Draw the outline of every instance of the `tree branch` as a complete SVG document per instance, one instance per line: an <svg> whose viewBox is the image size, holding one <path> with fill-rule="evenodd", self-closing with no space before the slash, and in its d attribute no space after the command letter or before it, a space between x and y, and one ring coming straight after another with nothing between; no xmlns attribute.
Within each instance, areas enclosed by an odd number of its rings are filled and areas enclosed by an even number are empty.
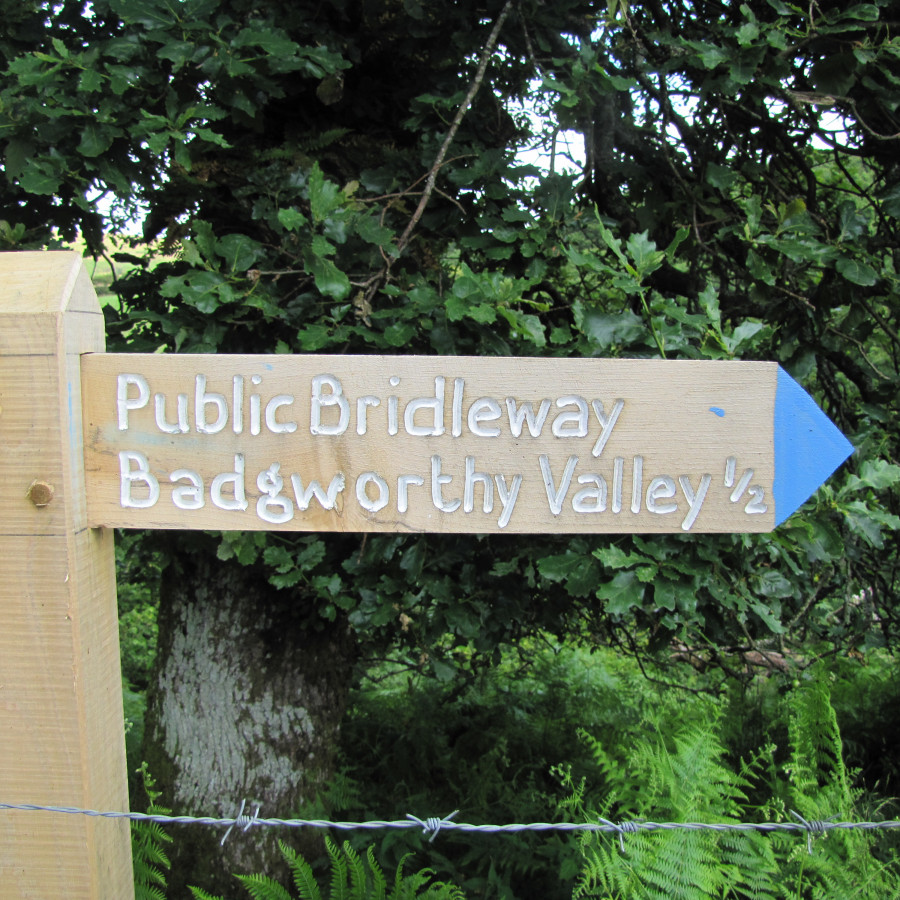
<svg viewBox="0 0 900 900"><path fill-rule="evenodd" d="M434 191L438 172L444 163L445 158L465 115L482 84L491 55L496 44L503 24L512 8L513 0L507 0L495 23L482 52L478 68L466 96L458 108L444 141L428 174L426 185L417 207L399 240L396 248L392 255L392 259L398 258L408 244Z"/></svg>

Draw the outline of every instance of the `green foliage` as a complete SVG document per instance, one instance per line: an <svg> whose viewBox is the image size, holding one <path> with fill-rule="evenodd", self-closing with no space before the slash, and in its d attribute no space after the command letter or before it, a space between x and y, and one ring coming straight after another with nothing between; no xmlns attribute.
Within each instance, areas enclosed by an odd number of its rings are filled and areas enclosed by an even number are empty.
<svg viewBox="0 0 900 900"><path fill-rule="evenodd" d="M166 873L170 868L170 863L165 847L172 843L173 839L162 827L159 823L147 821L134 821L131 825L132 857L134 873L135 896L136 900L165 900ZM139 768L144 791L149 800L148 813L152 815L171 815L171 810L156 803L161 793L155 789L155 782L148 770L145 763Z"/></svg>
<svg viewBox="0 0 900 900"><path fill-rule="evenodd" d="M871 793L880 772L870 773L868 793L863 793L854 767L864 757L857 726L868 722L867 743L890 754L896 707L883 692L895 677L895 661L874 659L867 668L850 659L799 680L792 690L777 676L756 682L753 691L713 698L660 687L643 678L633 662L606 651L595 654L536 646L526 668L508 661L462 692L424 680L373 671L374 683L358 693L342 739L344 770L318 804L300 815L346 819L401 818L410 811L423 815L461 805L466 822L545 821L558 796L560 780L572 790L556 817L567 822L603 817L613 821L795 821L790 810L814 819L875 820L897 816ZM324 868L291 863L298 897L328 895L337 876L349 892L366 877L373 898L377 860L390 861L395 891L413 848L440 880L459 883L469 897L571 897L575 877L586 896L643 897L656 881L667 884L668 896L891 898L900 888L899 848L888 832L837 831L813 839L811 856L803 834L681 832L624 834L624 856L615 835L597 835L581 842L550 835L461 836L445 832L432 844L414 832L385 831L374 845L371 833L357 834L340 850L332 845ZM716 682L685 670L683 687L702 691ZM254 883L275 889L262 875ZM169 837L155 826L157 842Z"/></svg>
<svg viewBox="0 0 900 900"><path fill-rule="evenodd" d="M481 54L492 12L467 3L363 8L358 21L304 2L249 9L231 0L187 0L181 5L107 0L50 17L46 3L8 4L0 90L0 131L4 160L2 246L28 246L81 231L90 249L100 252L103 229L122 230L129 214L141 219L146 242L116 253L128 268L115 284L119 302L108 310L111 347L202 352L327 352L776 359L811 390L858 448L857 459L771 538L531 540L522 553L516 541L407 537L360 548L340 537L317 537L317 559L306 538L225 537L220 554L261 560L274 587L299 591L323 619L347 616L362 641L403 647L446 675L450 652L464 645L487 654L531 629L609 637L643 655L678 642L738 672L738 656L770 647L876 647L896 633L891 596L897 563L898 356L896 259L900 210L895 163L897 52L888 2L808 11L780 2L717 4L701 17L684 4L595 6L578 0L523 4L505 23L481 87L463 118L421 218L412 218L447 128L472 81L470 62ZM569 129L584 138L585 158L560 169L560 136ZM466 557L487 559L488 583L455 575L447 564ZM545 172L517 154L528 143L542 143L553 161ZM136 615L124 633L149 633L150 622ZM830 130L822 111L830 105L843 130ZM523 115L522 98L534 94L535 118ZM398 630L396 607L418 627ZM95 201L102 191L115 199L110 212Z"/></svg>
<svg viewBox="0 0 900 900"><path fill-rule="evenodd" d="M143 782L142 756L146 707L146 693L133 691L127 684L123 684L123 706L125 733L126 762L128 774L128 792L130 808L138 808L146 795Z"/></svg>
<svg viewBox="0 0 900 900"><path fill-rule="evenodd" d="M642 817L656 821L795 821L790 809L807 817L873 821L896 818L896 753L896 659L873 653L866 666L857 658L838 659L810 674L776 672L745 686L712 670L702 675L683 663L670 683L656 666L642 672L634 660L605 649L594 653L529 641L519 655L483 671L470 684L442 683L404 671L399 660L378 665L356 692L341 731L341 770L315 804L300 809L302 817L357 821L438 815L460 808L457 820L478 823L575 821L603 816L617 822ZM411 850L441 877L460 885L471 897L563 899L571 896L584 861L577 840L556 834L462 835L447 831L430 843L415 832L385 830L374 845L380 860L394 864ZM677 877L740 885L744 895L782 896L771 884L814 885L804 835L675 833L624 836L627 856L623 860L615 835L595 836L585 847L608 855L620 880L640 847L647 865L669 866L668 853L695 854L697 870L682 866ZM830 862L859 880L861 871L885 865L885 893L899 873L900 846L893 831L871 832L853 851L854 863ZM840 843L861 833L813 839L814 867L832 849L844 859ZM558 806L560 779L582 798L582 804ZM367 832L349 838L360 854L373 838ZM703 872L709 852L725 860L719 870ZM795 770L803 790L792 787Z"/></svg>
<svg viewBox="0 0 900 900"><path fill-rule="evenodd" d="M355 693L341 733L341 770L328 791L302 815L345 819L404 818L408 812L424 817L461 809L458 819L478 823L546 821L556 802L558 783L550 768L567 760L581 773L591 764L589 754L578 744L577 731L583 726L613 737L638 721L645 703L653 703L653 691L636 677L635 668L606 653L597 654L527 641L516 655L482 671L467 684L421 677L405 669L400 658L377 667ZM574 847L561 835L528 833L472 836L443 833L433 842L423 841L419 832L388 831L379 836L378 853L382 860L395 862L413 850L444 878L457 882L470 896L566 898L576 868ZM371 836L350 838L358 849Z"/></svg>
<svg viewBox="0 0 900 900"><path fill-rule="evenodd" d="M464 900L465 896L457 886L432 880L432 870L424 869L412 874L404 873L405 856L398 865L391 882L387 880L370 847L366 850L364 860L348 841L339 848L327 837L326 846L330 862L330 871L327 894L323 894L323 887L317 880L311 867L307 861L283 842L279 842L281 853L289 868L292 880L297 892L295 900L415 900ZM265 875L240 875L236 877L254 900L292 900L292 894L281 885ZM193 886L191 890L195 900L223 900Z"/></svg>
<svg viewBox="0 0 900 900"><path fill-rule="evenodd" d="M595 847L585 846L586 863L574 896L635 897L664 896L682 898L719 897L730 888L736 896L773 898L777 873L771 847L764 836L750 832L729 839L717 833L679 830L658 834L629 835L624 858L615 841L605 840ZM716 736L714 721L703 724L695 722L673 734L637 742L633 755L625 761L609 759L600 745L594 744L594 756L615 798L613 808L598 810L599 816L671 822L696 821L698 816L714 822L739 822L748 781L745 773L735 773L723 764L724 749ZM629 771L629 781L623 780L623 770ZM752 879L756 889L747 890Z"/></svg>
<svg viewBox="0 0 900 900"><path fill-rule="evenodd" d="M782 702L790 718L787 758L778 765L776 747L771 743L755 753L749 762L729 766L722 737L722 707L704 699L680 708L681 724L673 728L672 711L657 713L642 724L627 759L589 735L582 735L592 752L602 786L599 792L563 769L564 781L573 792L563 807L590 820L680 822L796 821L795 809L807 821L836 818L844 822L858 817L859 791L851 788L852 773L845 766L836 716L824 680L819 677L789 692ZM900 895L900 866L896 855L880 852L876 838L863 830L838 830L810 840L810 851L802 837L782 833L685 831L624 834L622 850L610 836L589 835L581 840L585 861L575 893L575 897L784 898L895 897Z"/></svg>
<svg viewBox="0 0 900 900"><path fill-rule="evenodd" d="M160 573L162 568L162 560L158 551L154 551L136 535L126 532L119 532L115 543L120 647L123 678L132 689L142 691L147 688L156 649Z"/></svg>
<svg viewBox="0 0 900 900"><path fill-rule="evenodd" d="M160 554L138 535L120 531L115 542L120 651L123 683L123 701L125 724L125 741L129 794L132 805L145 795L146 770L142 764L146 695L155 658L158 632L157 619L162 561Z"/></svg>

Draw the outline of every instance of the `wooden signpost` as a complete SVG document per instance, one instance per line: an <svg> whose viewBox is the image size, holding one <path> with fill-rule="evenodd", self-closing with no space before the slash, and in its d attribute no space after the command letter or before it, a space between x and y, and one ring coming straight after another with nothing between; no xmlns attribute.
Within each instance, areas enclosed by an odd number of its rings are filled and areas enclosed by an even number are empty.
<svg viewBox="0 0 900 900"><path fill-rule="evenodd" d="M798 384L774 363L634 360L341 356L175 356L103 353L102 316L79 258L72 254L0 254L0 484L0 760L0 800L124 809L124 755L111 527L235 530L630 533L766 532L785 520L852 453L852 447ZM131 889L126 825L89 818L64 828L35 814L0 817L0 879L18 896L127 897Z"/></svg>
<svg viewBox="0 0 900 900"><path fill-rule="evenodd" d="M166 356L158 354L92 354L83 359L85 459L89 521L100 526L242 530L465 532L766 532L788 517L852 450L849 444L800 387L775 363L580 359L339 356Z"/></svg>

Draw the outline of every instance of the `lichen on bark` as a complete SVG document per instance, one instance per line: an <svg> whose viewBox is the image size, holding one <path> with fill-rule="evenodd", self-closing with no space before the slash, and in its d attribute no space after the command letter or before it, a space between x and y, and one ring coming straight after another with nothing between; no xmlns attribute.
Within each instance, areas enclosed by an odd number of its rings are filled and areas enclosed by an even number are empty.
<svg viewBox="0 0 900 900"><path fill-rule="evenodd" d="M329 623L311 618L302 596L290 591L275 591L259 571L183 547L174 550L162 583L159 616L159 650L149 698L144 754L163 794L161 800L178 814L235 817L243 799L263 816L290 817L315 798L332 773L338 732L352 678L355 644L345 622ZM265 872L274 878L284 874L274 829L252 829L246 833L233 832L223 847L219 831L188 825L175 832L168 896L186 896L189 883L226 896L234 890L233 873ZM319 855L319 835L303 831L290 837L305 855Z"/></svg>

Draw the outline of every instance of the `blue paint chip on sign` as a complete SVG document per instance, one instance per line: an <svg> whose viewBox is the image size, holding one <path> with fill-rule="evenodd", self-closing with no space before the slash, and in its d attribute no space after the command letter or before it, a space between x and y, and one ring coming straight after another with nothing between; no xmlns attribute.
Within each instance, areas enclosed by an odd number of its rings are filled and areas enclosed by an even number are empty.
<svg viewBox="0 0 900 900"><path fill-rule="evenodd" d="M717 417L723 417L726 415L725 410L719 407L710 407L710 411L714 413Z"/></svg>
<svg viewBox="0 0 900 900"><path fill-rule="evenodd" d="M773 486L775 506L775 526L779 525L807 500L818 488L854 451L853 446L802 387L779 366L777 376L774 418L774 449L775 471Z"/></svg>

